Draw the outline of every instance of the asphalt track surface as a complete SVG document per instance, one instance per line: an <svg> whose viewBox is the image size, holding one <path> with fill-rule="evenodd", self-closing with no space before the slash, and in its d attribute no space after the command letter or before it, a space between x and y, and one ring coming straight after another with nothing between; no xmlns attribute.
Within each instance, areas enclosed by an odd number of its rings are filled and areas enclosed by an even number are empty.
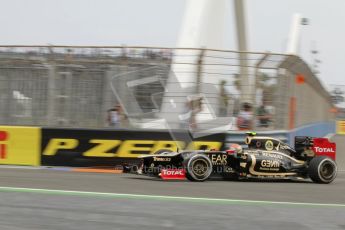
<svg viewBox="0 0 345 230"><path fill-rule="evenodd" d="M332 184L326 185L315 184L310 182L246 182L210 181L199 183L184 181L164 181L128 174L110 174L69 172L43 169L23 169L1 168L0 173L0 229L10 230L29 229L139 229L195 229L312 229L345 229L345 173L340 173L337 178ZM17 189L15 188L34 188L43 190ZM148 196L134 196L130 194L139 194ZM65 192L73 190L79 192Z"/></svg>
<svg viewBox="0 0 345 230"><path fill-rule="evenodd" d="M292 181L258 182L248 181L232 182L215 180L199 183L184 181L163 181L146 177L126 174L81 173L44 169L6 168L0 168L0 230L46 229L91 229L151 229L251 229L263 229L267 230L286 229L334 229L345 230L345 172L339 172L338 176L334 182L328 185L316 184L309 181ZM345 155L340 152L344 149L344 137L337 137L333 139L337 142L338 154L337 160L341 161L345 159Z"/></svg>

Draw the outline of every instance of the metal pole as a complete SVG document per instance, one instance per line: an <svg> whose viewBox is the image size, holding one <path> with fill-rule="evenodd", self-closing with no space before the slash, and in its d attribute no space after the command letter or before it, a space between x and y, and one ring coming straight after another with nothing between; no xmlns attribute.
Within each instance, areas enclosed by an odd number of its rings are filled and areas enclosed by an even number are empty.
<svg viewBox="0 0 345 230"><path fill-rule="evenodd" d="M234 6L237 32L238 46L239 53L240 63L241 91L241 102L248 102L252 103L254 100L254 96L251 88L249 80L247 65L247 54L244 52L247 51L246 30L246 23L245 18L244 5L243 7L244 0L234 0Z"/></svg>
<svg viewBox="0 0 345 230"><path fill-rule="evenodd" d="M51 61L48 65L47 63L48 69L48 85L47 112L47 122L46 122L49 126L53 126L55 123L55 110L56 102L55 104L56 96L56 87L55 70L55 66Z"/></svg>
<svg viewBox="0 0 345 230"><path fill-rule="evenodd" d="M199 94L200 94L202 89L200 89L200 86L202 82L202 75L203 61L205 50L203 49L202 48L198 58L197 65L196 83L196 93Z"/></svg>

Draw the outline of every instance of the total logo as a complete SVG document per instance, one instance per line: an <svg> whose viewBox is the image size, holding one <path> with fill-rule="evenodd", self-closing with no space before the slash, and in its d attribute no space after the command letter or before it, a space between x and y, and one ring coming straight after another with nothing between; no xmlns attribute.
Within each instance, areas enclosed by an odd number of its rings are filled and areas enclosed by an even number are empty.
<svg viewBox="0 0 345 230"><path fill-rule="evenodd" d="M164 174L166 176L184 176L184 171L182 170L162 170L162 174Z"/></svg>
<svg viewBox="0 0 345 230"><path fill-rule="evenodd" d="M5 143L4 142L8 140L8 132L4 131L0 131L0 159L6 159L7 157L7 144Z"/></svg>
<svg viewBox="0 0 345 230"><path fill-rule="evenodd" d="M185 170L183 169L162 169L161 174L160 172L160 177L165 180L184 180L185 178Z"/></svg>
<svg viewBox="0 0 345 230"><path fill-rule="evenodd" d="M315 151L319 153L323 153L326 152L324 153L328 152L335 153L335 152L333 148L327 148L315 147Z"/></svg>

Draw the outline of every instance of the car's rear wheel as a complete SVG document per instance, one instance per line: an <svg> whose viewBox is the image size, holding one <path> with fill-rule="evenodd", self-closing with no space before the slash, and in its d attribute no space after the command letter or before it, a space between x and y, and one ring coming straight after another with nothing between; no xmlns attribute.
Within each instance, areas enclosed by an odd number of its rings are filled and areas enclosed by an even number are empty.
<svg viewBox="0 0 345 230"><path fill-rule="evenodd" d="M202 154L195 154L185 160L184 164L186 169L186 178L192 181L203 181L207 180L210 176L212 172L212 163L211 161L206 155Z"/></svg>
<svg viewBox="0 0 345 230"><path fill-rule="evenodd" d="M322 183L326 184L330 183L335 179L337 172L337 166L335 162L331 159L329 157L323 156L319 156L312 159L309 164L308 172L309 176L312 180L313 181L317 183Z"/></svg>

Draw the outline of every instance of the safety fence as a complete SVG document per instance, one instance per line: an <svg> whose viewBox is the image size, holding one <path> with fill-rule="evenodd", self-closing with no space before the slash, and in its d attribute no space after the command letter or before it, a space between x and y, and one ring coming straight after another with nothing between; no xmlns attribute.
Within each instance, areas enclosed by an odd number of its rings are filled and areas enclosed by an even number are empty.
<svg viewBox="0 0 345 230"><path fill-rule="evenodd" d="M296 56L270 53L240 52L221 50L204 49L141 47L117 47L113 46L95 47L73 46L0 46L0 125L23 125L56 127L99 128L107 127L111 129L126 128L147 128L161 129L167 128L166 119L170 128L175 128L210 129L225 125L227 130L250 129L267 130L290 129L310 123L332 121L335 116L331 97L303 60Z"/></svg>
<svg viewBox="0 0 345 230"><path fill-rule="evenodd" d="M345 119L345 85L335 84L330 84L329 86L329 90L331 95L333 104L335 104L339 111L337 111L338 113L338 118L342 118Z"/></svg>

